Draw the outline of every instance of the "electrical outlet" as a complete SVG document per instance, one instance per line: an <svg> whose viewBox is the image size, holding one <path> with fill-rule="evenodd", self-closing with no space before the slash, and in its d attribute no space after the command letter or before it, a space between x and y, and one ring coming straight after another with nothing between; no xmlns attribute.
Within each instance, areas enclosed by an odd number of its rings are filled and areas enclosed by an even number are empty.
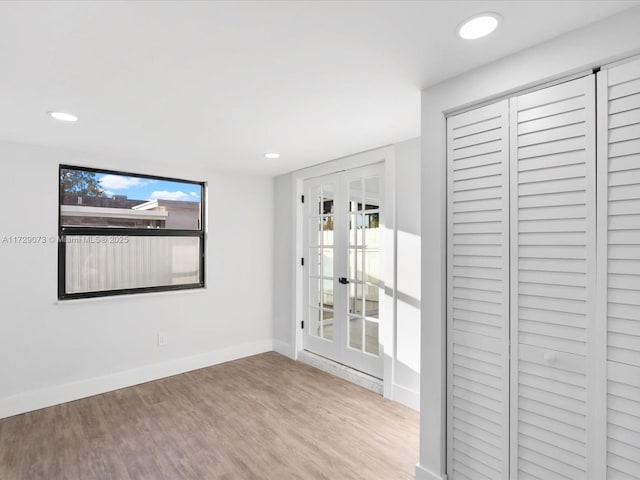
<svg viewBox="0 0 640 480"><path fill-rule="evenodd" d="M159 332L158 335L158 346L166 346L168 343L168 333L166 332Z"/></svg>

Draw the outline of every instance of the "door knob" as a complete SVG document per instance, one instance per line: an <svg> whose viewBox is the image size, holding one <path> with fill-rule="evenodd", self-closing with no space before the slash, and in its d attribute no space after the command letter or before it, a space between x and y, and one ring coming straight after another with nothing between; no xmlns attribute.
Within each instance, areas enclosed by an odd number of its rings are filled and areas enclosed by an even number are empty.
<svg viewBox="0 0 640 480"><path fill-rule="evenodd" d="M348 278L342 277L339 278L339 283L345 285L351 283L346 279Z"/></svg>

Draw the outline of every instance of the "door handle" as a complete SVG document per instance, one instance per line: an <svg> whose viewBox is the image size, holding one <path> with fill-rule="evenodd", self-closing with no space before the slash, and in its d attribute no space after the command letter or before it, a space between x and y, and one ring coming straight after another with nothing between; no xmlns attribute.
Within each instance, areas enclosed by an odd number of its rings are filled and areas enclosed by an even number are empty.
<svg viewBox="0 0 640 480"><path fill-rule="evenodd" d="M351 283L346 279L348 278L343 277L339 277L339 283L345 285Z"/></svg>

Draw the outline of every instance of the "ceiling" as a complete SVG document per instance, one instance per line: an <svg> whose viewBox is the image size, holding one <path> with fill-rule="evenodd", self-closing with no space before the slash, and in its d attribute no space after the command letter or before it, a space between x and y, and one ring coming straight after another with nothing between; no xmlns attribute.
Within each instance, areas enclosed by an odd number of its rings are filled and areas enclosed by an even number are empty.
<svg viewBox="0 0 640 480"><path fill-rule="evenodd" d="M420 89L556 36L640 4L636 1L470 1L440 1L190 2L184 1L0 2L0 104L5 111L0 116L0 139L139 158L152 162L203 165L219 169L274 175L420 135ZM456 37L456 27L466 18L484 11L497 11L505 18L500 29L485 39L469 42ZM48 110L70 111L81 118L76 124L63 124L44 115ZM278 160L266 160L263 154L273 151L282 154Z"/></svg>

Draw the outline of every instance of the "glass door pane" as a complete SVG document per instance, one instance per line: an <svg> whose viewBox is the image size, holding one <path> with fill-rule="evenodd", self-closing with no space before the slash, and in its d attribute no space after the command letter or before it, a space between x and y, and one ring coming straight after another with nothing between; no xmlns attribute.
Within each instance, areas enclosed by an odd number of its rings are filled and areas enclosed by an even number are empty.
<svg viewBox="0 0 640 480"><path fill-rule="evenodd" d="M334 313L335 309L334 290L334 263L335 259L334 250L334 230L335 220L334 215L335 193L334 185L330 183L316 185L310 189L309 199L312 203L308 210L308 247L306 256L309 260L308 273L308 283L309 335L330 341L334 340Z"/></svg>
<svg viewBox="0 0 640 480"><path fill-rule="evenodd" d="M348 348L378 356L379 350L379 289L381 285L379 276L380 250L380 178L376 175L364 176L350 180L348 186L348 213L349 219L348 250L348 279L350 283L348 302Z"/></svg>

